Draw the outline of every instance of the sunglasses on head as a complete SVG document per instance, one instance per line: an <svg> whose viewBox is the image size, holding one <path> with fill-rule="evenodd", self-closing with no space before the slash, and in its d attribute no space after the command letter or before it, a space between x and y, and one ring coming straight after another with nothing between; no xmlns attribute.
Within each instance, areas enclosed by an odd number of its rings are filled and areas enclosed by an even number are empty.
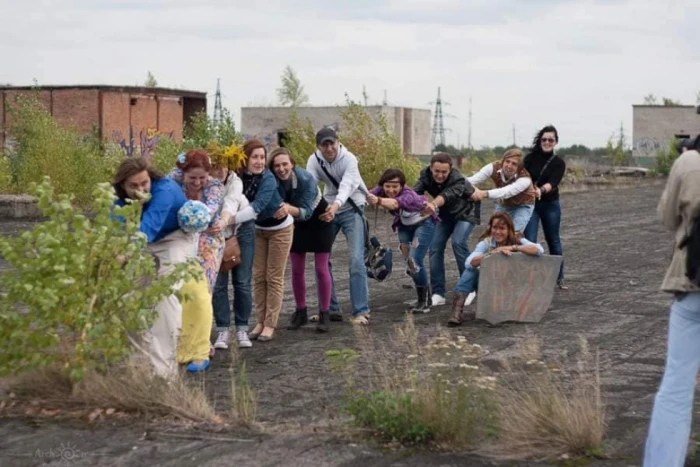
<svg viewBox="0 0 700 467"><path fill-rule="evenodd" d="M553 143L557 141L553 138L542 138L541 140L542 142L546 142Z"/></svg>

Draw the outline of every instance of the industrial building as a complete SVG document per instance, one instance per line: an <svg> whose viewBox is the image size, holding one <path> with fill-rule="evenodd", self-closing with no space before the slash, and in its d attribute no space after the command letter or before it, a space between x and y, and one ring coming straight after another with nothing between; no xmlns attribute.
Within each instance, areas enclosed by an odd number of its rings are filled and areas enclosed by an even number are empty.
<svg viewBox="0 0 700 467"><path fill-rule="evenodd" d="M633 157L638 165L649 167L653 166L658 151L667 149L669 143L673 137L684 138L700 134L700 115L696 106L686 105L663 106L659 105L633 105Z"/></svg>
<svg viewBox="0 0 700 467"><path fill-rule="evenodd" d="M155 134L165 134L177 141L181 141L184 124L197 112L206 111L206 93L201 92L153 87L86 85L78 86L0 87L0 147L4 147L6 140L12 136L6 133L12 117L10 109L17 96L33 93L57 121L82 133L97 132L102 139L116 142L126 146L138 145Z"/></svg>
<svg viewBox="0 0 700 467"><path fill-rule="evenodd" d="M374 119L383 114L387 122L388 127L397 137L402 147L404 153L418 155L430 154L431 124L431 110L388 106L366 106L366 110ZM241 130L245 138L254 137L260 138L269 146L278 146L283 145L285 131L290 115L293 110L289 107L243 107L241 111ZM343 129L343 120L341 114L346 107L335 106L333 107L300 107L293 109L302 120L308 119L316 131L325 126L331 126L342 133Z"/></svg>

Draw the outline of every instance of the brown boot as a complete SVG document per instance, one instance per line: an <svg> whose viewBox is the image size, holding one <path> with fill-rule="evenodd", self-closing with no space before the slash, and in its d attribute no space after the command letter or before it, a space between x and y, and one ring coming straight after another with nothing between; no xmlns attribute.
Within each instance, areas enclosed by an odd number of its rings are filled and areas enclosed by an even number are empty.
<svg viewBox="0 0 700 467"><path fill-rule="evenodd" d="M463 321L463 316L464 304L466 299L466 295L459 293L455 293L452 304L452 314L447 323L448 327L456 327L461 325Z"/></svg>

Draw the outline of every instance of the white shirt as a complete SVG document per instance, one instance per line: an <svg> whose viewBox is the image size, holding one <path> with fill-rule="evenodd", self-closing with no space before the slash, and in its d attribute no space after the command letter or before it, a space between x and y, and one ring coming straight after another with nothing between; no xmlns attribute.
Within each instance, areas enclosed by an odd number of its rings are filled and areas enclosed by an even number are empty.
<svg viewBox="0 0 700 467"><path fill-rule="evenodd" d="M508 199L521 193L527 190L531 184L531 178L529 177L517 178L517 174L512 177L515 181L501 188L492 189L487 191L488 197L490 199ZM483 167L475 174L470 177L465 177L469 182L470 184L475 185L491 178L493 174L493 164L489 163ZM501 178L504 183L508 182L501 168L497 173Z"/></svg>

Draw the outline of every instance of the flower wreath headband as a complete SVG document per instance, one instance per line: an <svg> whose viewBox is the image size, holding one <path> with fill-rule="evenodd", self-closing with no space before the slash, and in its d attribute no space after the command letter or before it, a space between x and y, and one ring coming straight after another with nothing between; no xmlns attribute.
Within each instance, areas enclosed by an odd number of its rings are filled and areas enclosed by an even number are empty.
<svg viewBox="0 0 700 467"><path fill-rule="evenodd" d="M247 158L243 150L243 147L234 143L225 147L219 143L214 141L209 143L206 149L209 156L210 165L227 167L227 169L237 171L244 167L245 167ZM178 154L177 163L184 164L186 160L186 153L185 152Z"/></svg>
<svg viewBox="0 0 700 467"><path fill-rule="evenodd" d="M212 164L225 167L231 170L237 171L245 167L247 158L241 145L234 143L228 146L224 146L219 143L214 141L209 144L206 151L210 154Z"/></svg>

